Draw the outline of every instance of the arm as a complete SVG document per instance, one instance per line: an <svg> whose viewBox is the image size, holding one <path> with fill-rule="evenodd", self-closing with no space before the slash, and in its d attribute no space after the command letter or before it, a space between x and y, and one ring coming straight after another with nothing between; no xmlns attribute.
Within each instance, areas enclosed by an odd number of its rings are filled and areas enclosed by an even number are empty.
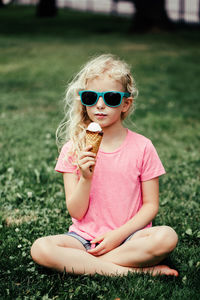
<svg viewBox="0 0 200 300"><path fill-rule="evenodd" d="M64 173L63 177L64 181L65 195L66 201L66 205L70 215L74 218L78 220L82 219L82 218L85 214L88 208L89 202L89 195L91 182L82 178L78 181L76 175L69 173Z"/></svg>
<svg viewBox="0 0 200 300"><path fill-rule="evenodd" d="M64 173L63 178L64 176L64 183L66 202L67 208L71 216L76 219L81 220L87 211L89 204L89 197L92 179L93 172L90 167L95 165L95 154L91 152L88 152L91 147L87 147L81 154L78 164L81 172L81 175L79 181L75 174L68 173Z"/></svg>
<svg viewBox="0 0 200 300"><path fill-rule="evenodd" d="M99 237L92 241L94 243L101 242L101 244L94 249L87 251L90 253L98 256L106 253L110 251L118 246L130 235L136 231L143 228L147 225L154 219L158 212L159 204L159 178L154 178L154 179L147 181L142 182L142 189L143 205L140 209L135 216L126 223L119 228L112 231L108 232L103 236Z"/></svg>

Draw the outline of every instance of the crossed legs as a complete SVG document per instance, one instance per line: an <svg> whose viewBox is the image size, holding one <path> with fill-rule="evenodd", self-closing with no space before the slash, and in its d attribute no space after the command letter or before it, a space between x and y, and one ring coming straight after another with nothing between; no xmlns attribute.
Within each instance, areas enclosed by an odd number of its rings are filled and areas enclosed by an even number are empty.
<svg viewBox="0 0 200 300"><path fill-rule="evenodd" d="M157 226L139 231L127 242L113 250L101 256L97 257L87 253L83 245L73 237L65 235L59 235L40 238L33 243L31 250L31 254L34 261L39 264L62 272L65 269L67 273L84 274L94 274L96 273L104 275L125 275L129 272L149 272L153 275L162 274L178 276L178 272L166 266L158 265L176 246L178 240L177 235L173 229L167 226Z"/></svg>

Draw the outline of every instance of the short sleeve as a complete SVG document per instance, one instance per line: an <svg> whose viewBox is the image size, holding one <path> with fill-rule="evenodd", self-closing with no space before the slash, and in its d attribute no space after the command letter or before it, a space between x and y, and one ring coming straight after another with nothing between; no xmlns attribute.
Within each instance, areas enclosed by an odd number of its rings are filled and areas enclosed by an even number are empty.
<svg viewBox="0 0 200 300"><path fill-rule="evenodd" d="M73 165L73 160L72 156L69 155L69 152L71 148L71 142L67 142L62 148L60 153L55 167L55 171L62 173L72 173L77 170L76 166Z"/></svg>
<svg viewBox="0 0 200 300"><path fill-rule="evenodd" d="M149 139L144 150L143 158L142 162L141 175L141 181L146 181L162 175L166 173L161 161L155 148L150 140Z"/></svg>

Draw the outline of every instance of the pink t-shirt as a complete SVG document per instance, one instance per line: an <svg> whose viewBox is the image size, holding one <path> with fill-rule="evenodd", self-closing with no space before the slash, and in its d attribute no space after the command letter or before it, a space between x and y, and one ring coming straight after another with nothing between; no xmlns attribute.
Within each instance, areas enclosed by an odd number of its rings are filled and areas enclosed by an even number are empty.
<svg viewBox="0 0 200 300"><path fill-rule="evenodd" d="M143 136L127 129L127 135L121 146L113 152L105 152L100 149L97 155L97 159L93 175L88 209L84 217L80 220L72 219L73 224L70 226L69 231L73 231L80 235L86 239L91 240L111 230L113 230L121 226L131 219L138 212L142 205L141 181L146 181L159 176L165 173L164 168L154 147L150 140ZM56 165L55 170L62 173L71 173L77 169L72 163L72 158L66 159L66 155L70 149L71 143L70 141L63 146ZM151 223L146 226L151 226Z"/></svg>

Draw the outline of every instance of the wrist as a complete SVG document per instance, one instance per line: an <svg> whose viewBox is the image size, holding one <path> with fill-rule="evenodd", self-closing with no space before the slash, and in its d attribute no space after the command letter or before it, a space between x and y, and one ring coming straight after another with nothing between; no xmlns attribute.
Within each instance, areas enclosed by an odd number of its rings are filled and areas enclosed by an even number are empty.
<svg viewBox="0 0 200 300"><path fill-rule="evenodd" d="M128 236L134 232L134 231L122 226L122 227L117 228L116 231L117 233L120 237L121 242L123 242Z"/></svg>
<svg viewBox="0 0 200 300"><path fill-rule="evenodd" d="M91 184L92 178L87 178L81 175L80 178L80 182L84 184Z"/></svg>

